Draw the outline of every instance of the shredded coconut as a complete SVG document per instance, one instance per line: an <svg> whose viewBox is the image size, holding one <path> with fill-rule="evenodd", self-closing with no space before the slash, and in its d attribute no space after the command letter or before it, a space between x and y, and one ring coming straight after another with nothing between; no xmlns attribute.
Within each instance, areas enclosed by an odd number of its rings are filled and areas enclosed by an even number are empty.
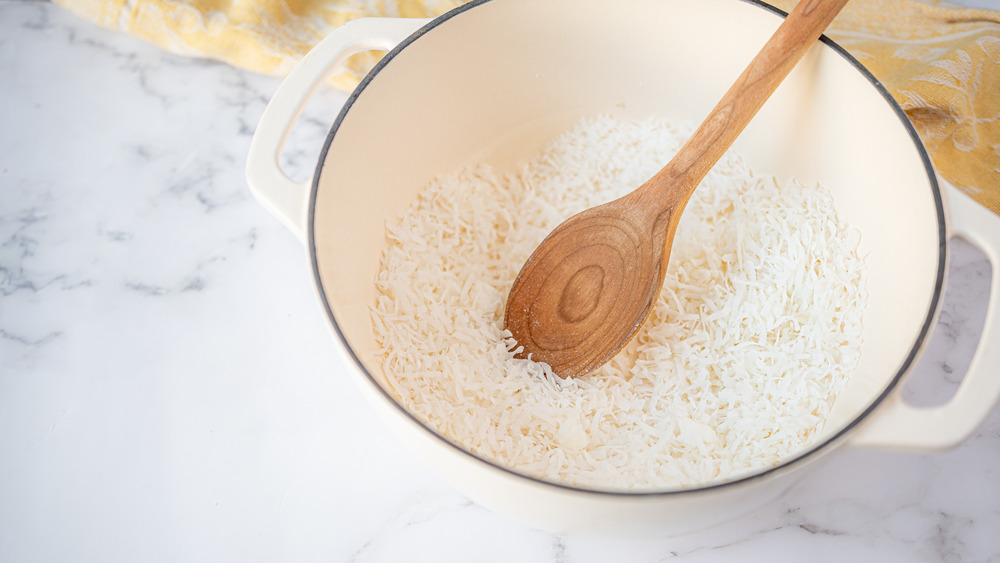
<svg viewBox="0 0 1000 563"><path fill-rule="evenodd" d="M611 200L641 185L679 149L691 130L654 119L638 122L602 116L585 119L551 143L517 173L500 175L487 165L464 168L427 185L402 217L388 225L372 316L386 379L402 405L442 435L479 456L541 479L601 490L659 490L694 487L725 481L776 465L812 444L859 357L865 269L856 252L858 236L838 220L831 195L822 188L753 173L737 155L728 152L708 175L687 206L675 238L663 290L647 322L625 350L594 374L570 380L560 379L544 364L513 357L516 344L503 327L504 303L511 284L529 254L558 223L578 211Z"/></svg>

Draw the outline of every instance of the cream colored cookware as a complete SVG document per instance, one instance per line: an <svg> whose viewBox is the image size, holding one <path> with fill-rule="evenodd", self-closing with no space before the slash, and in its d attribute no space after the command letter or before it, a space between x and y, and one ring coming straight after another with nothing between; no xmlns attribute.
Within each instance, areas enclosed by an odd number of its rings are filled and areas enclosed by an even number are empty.
<svg viewBox="0 0 1000 563"><path fill-rule="evenodd" d="M862 356L817 443L777 467L721 485L647 493L587 490L544 482L478 458L425 427L386 393L369 316L386 221L402 212L428 179L482 159L503 170L516 166L581 117L609 113L633 119L653 116L699 123L778 25L783 14L753 0L478 0L433 20L363 19L347 23L317 46L281 85L263 115L250 149L247 176L255 196L308 246L319 295L341 347L358 368L352 375L386 422L459 490L484 506L546 530L665 535L703 528L758 508L784 492L829 453L846 446L936 451L959 443L979 425L1000 396L1000 329L997 325L1000 277L995 274L984 333L965 379L950 403L930 409L913 408L900 399L899 387L927 340L945 283L947 238L963 237L987 252L995 273L1000 262L1000 220L935 177L930 160L904 114L874 78L838 46L825 38L814 46L734 145L754 170L821 184L831 191L842 217L861 232L860 246L869 267L869 301L865 311ZM332 128L311 183L293 183L280 169L276 158L299 112L323 79L352 52L392 49L349 98Z"/></svg>

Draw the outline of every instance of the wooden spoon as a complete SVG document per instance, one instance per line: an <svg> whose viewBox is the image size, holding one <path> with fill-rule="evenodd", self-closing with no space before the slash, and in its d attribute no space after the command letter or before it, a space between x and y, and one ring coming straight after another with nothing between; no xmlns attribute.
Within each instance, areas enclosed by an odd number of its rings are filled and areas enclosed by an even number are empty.
<svg viewBox="0 0 1000 563"><path fill-rule="evenodd" d="M635 334L648 315L662 286L672 241L683 210L694 190L848 0L801 0L675 157L646 183L624 197L577 214L558 226L529 257L512 286L505 311L505 325L523 349L518 356L548 363L560 377L574 377L590 373L611 359Z"/></svg>

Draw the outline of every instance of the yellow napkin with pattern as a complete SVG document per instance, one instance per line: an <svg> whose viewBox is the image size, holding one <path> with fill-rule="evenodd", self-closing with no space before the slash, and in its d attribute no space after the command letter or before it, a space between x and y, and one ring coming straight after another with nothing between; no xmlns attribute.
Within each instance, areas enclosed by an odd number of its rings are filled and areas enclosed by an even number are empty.
<svg viewBox="0 0 1000 563"><path fill-rule="evenodd" d="M925 3L912 0L851 0L826 32L830 37L847 50L881 81L913 122L940 174L994 212L1000 214L1000 12L986 9L966 9L942 2ZM798 0L774 0L774 5L788 11Z"/></svg>
<svg viewBox="0 0 1000 563"><path fill-rule="evenodd" d="M940 173L996 213L1000 213L1000 12L984 9L966 9L934 0L852 0L826 33L865 65L887 88L914 123ZM465 0L54 0L85 19L137 36L175 53L214 58L257 72L285 75L309 49L338 26L351 19L364 16L433 17L461 4ZM349 59L345 71L331 80L340 88L351 89L371 67L379 54L363 53ZM798 0L771 0L777 6L788 12Z"/></svg>

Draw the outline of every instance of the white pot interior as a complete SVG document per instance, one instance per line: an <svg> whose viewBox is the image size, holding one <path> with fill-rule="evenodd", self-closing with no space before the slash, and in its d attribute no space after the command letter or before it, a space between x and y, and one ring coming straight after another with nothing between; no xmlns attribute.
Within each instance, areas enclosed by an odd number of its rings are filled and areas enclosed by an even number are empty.
<svg viewBox="0 0 1000 563"><path fill-rule="evenodd" d="M337 126L320 171L315 195L312 238L317 273L334 322L365 370L377 381L383 379L369 314L387 219L399 215L434 175L448 173L463 165L484 160L502 169L517 166L581 117L605 113L635 118L654 116L699 123L781 21L773 11L739 0L492 0L433 23L426 34L402 48L352 99ZM861 252L868 257L869 283L861 360L826 425L824 440L839 433L869 409L911 361L931 321L942 279L944 242L939 203L926 158L899 113L854 64L829 45L817 44L768 102L734 147L756 171L822 184L832 193L841 216L861 233Z"/></svg>

